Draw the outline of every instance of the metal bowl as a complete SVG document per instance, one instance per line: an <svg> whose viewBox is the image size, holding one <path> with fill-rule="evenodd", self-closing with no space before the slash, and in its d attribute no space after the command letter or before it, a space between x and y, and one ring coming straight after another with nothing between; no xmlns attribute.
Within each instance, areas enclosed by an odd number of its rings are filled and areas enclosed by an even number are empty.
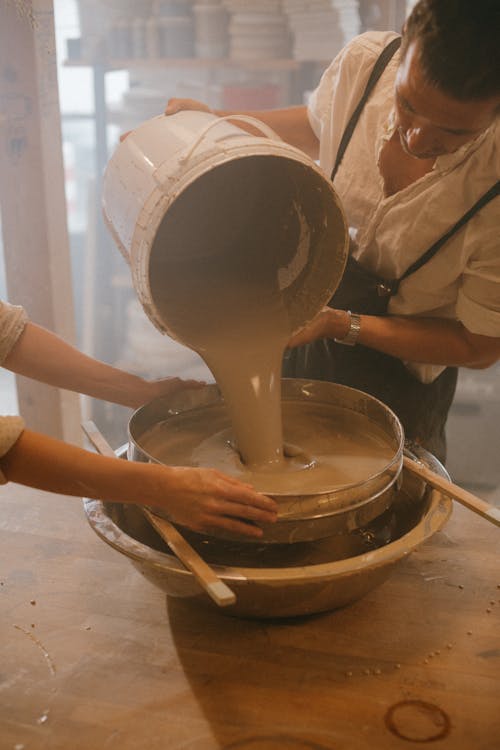
<svg viewBox="0 0 500 750"><path fill-rule="evenodd" d="M298 488L294 494L278 494L259 487L264 492L277 498L279 507L277 523L263 526L264 536L258 543L280 544L311 541L363 527L390 507L394 499L401 470L404 439L402 427L394 413L384 404L366 393L349 387L327 382L301 379L283 379L282 384L282 399L285 430L287 404L299 402L331 412L332 429L344 430L347 438L352 421L366 434L376 433L385 443L390 458L381 470L356 483L340 485L314 494L305 494ZM216 384L199 389L182 391L153 401L138 409L132 416L129 423L129 459L170 464L169 457L154 445L147 444L146 436L153 427L168 432L172 417L200 408L207 410L207 420L214 416L214 408L225 414L224 402ZM218 532L218 537L249 542L243 537ZM187 455L183 465L190 465Z"/></svg>
<svg viewBox="0 0 500 750"><path fill-rule="evenodd" d="M198 539L198 549L209 559L219 556L229 562L240 555L243 564L213 564L215 571L236 594L235 604L221 610L225 614L243 617L268 618L296 616L331 610L355 601L384 581L397 563L441 529L451 515L452 501L429 488L417 478L402 471L402 484L391 507L377 519L363 528L312 543L281 545L269 548L276 559L271 560L265 549L256 549L254 561L250 564L248 547L227 549L222 540L218 551L213 540ZM151 527L137 506L84 499L85 512L92 528L105 542L129 558L134 566L151 582L171 596L186 598L200 605L216 608L214 603ZM432 455L420 448L414 448L416 456L434 471L448 479L446 471Z"/></svg>

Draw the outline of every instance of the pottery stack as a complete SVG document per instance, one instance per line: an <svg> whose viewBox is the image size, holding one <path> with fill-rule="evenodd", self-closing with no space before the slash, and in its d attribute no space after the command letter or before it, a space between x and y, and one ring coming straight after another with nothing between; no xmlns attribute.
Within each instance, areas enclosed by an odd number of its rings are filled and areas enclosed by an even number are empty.
<svg viewBox="0 0 500 750"><path fill-rule="evenodd" d="M290 54L290 36L287 16L283 13L281 0L254 0L251 4L246 0L223 0L223 4L230 15L229 28L229 58L237 60L254 61L282 58L288 58Z"/></svg>
<svg viewBox="0 0 500 750"><path fill-rule="evenodd" d="M360 21L357 0L283 0L283 9L288 16L290 28L293 36L293 57L298 60L305 61L331 61L346 43L360 32Z"/></svg>
<svg viewBox="0 0 500 750"><path fill-rule="evenodd" d="M195 25L195 54L197 58L211 59L226 58L228 50L228 37L227 28L228 16L221 0L197 0L193 7L193 13Z"/></svg>
<svg viewBox="0 0 500 750"><path fill-rule="evenodd" d="M194 34L194 24L191 15L191 3L187 0L157 0L153 5L153 10L156 10L156 18L150 18L153 34L155 23L158 31L159 57L172 58L184 58L193 56Z"/></svg>

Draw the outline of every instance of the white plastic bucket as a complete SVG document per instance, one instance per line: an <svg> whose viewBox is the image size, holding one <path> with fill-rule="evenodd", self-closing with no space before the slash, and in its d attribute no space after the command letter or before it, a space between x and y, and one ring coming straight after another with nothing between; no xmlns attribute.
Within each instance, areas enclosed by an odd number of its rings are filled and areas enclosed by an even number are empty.
<svg viewBox="0 0 500 750"><path fill-rule="evenodd" d="M120 250L130 265L134 287L145 312L157 328L184 343L182 331L160 298L162 283L158 270L171 256L209 259L224 252L233 257L235 273L252 274L252 263L265 263L271 267L285 299L291 327L296 330L313 317L331 297L342 275L347 256L348 236L344 213L331 183L308 156L280 140L274 132L259 121L244 117L219 118L205 112L186 111L170 116L159 116L142 124L120 144L107 165L103 188L103 208L105 220ZM263 137L251 135L232 123L239 119L248 122L263 132ZM186 299L186 304L197 304L197 299Z"/></svg>

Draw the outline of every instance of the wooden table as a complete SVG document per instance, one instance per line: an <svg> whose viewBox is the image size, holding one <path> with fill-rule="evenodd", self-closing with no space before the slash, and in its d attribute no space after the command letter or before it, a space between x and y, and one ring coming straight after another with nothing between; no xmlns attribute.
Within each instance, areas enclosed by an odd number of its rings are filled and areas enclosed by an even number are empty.
<svg viewBox="0 0 500 750"><path fill-rule="evenodd" d="M170 598L144 580L126 559L103 543L87 525L80 502L9 485L1 488L0 557L0 750L244 750L391 750L423 746L415 740L444 735L430 744L442 750L497 750L500 746L500 572L498 566L499 530L458 505L446 528L399 566L386 583L355 604L341 611L286 621L241 621Z"/></svg>

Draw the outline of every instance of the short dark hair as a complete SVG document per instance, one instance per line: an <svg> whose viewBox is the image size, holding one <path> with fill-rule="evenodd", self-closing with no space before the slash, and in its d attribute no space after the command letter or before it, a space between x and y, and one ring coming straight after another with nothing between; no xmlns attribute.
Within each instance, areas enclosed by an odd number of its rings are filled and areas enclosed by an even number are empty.
<svg viewBox="0 0 500 750"><path fill-rule="evenodd" d="M461 101L487 99L500 93L500 0L419 0L408 17L404 27L401 51L403 56L414 41L418 41L420 54L419 60L426 79L449 95Z"/></svg>

